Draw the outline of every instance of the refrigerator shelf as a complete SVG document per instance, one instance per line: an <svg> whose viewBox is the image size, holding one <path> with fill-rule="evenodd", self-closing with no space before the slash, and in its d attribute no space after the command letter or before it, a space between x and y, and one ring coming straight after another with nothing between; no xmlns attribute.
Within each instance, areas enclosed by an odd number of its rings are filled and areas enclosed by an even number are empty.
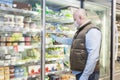
<svg viewBox="0 0 120 80"><path fill-rule="evenodd" d="M54 61L63 60L63 58L46 58L46 61Z"/></svg>
<svg viewBox="0 0 120 80"><path fill-rule="evenodd" d="M41 76L39 75L41 74L36 74L34 75L28 76L28 78L33 78Z"/></svg>
<svg viewBox="0 0 120 80"><path fill-rule="evenodd" d="M35 15L36 16L40 15L38 12L30 11L19 9L12 8L4 7L0 7L0 12L3 13L10 13L15 14L19 15L17 14L27 16L31 16Z"/></svg>
<svg viewBox="0 0 120 80"><path fill-rule="evenodd" d="M40 48L40 45L36 46L37 45L31 46L22 46L18 45L18 48L19 50L23 49L27 49L36 48ZM0 48L13 49L15 47L13 46L0 46Z"/></svg>
<svg viewBox="0 0 120 80"><path fill-rule="evenodd" d="M46 48L55 47L68 47L70 45L46 45Z"/></svg>
<svg viewBox="0 0 120 80"><path fill-rule="evenodd" d="M14 78L9 79L11 80L28 80L30 78L40 77L40 74L35 74L37 75L26 76Z"/></svg>
<svg viewBox="0 0 120 80"><path fill-rule="evenodd" d="M55 30L57 31L53 30L55 31L46 30L46 33L54 33L67 34L74 34L76 32L74 31L59 31Z"/></svg>
<svg viewBox="0 0 120 80"><path fill-rule="evenodd" d="M54 71L50 72L46 72L46 74L44 75L56 74L69 73L71 71L67 69L66 70Z"/></svg>
<svg viewBox="0 0 120 80"><path fill-rule="evenodd" d="M0 32L1 33L7 33L12 32L16 32L29 33L27 32L32 33L38 33L39 32L40 34L41 30L42 29L30 29L18 28L19 27L13 28L14 27L6 28L5 30L5 26L3 30L1 27Z"/></svg>
<svg viewBox="0 0 120 80"><path fill-rule="evenodd" d="M59 71L56 71L48 72L47 71L45 75L56 74L57 73L61 73L65 71L63 70Z"/></svg>
<svg viewBox="0 0 120 80"><path fill-rule="evenodd" d="M46 22L49 23L53 23L66 24L70 24L74 22L73 18L63 17L64 16L60 17L62 16L56 16L46 15Z"/></svg>
<svg viewBox="0 0 120 80"><path fill-rule="evenodd" d="M26 77L22 77L12 78L9 80L27 80L27 75Z"/></svg>
<svg viewBox="0 0 120 80"><path fill-rule="evenodd" d="M0 65L0 67L9 66L20 66L24 65L27 66L35 64L40 64L40 60L34 60L36 59L25 62L19 62L12 64L14 63L8 64Z"/></svg>
<svg viewBox="0 0 120 80"><path fill-rule="evenodd" d="M0 3L0 53L1 51L0 60L0 67L3 71L3 75L1 71L0 73L3 78L3 80L34 80L40 78L40 74L42 73L40 68L42 64L41 63L41 35L42 37L41 30L42 27L41 22L41 11L38 11L36 8L36 4L40 1L35 1L33 0L33 2L31 1L26 2L25 0L21 1L16 1L19 2L14 4L16 5L15 7L13 2L13 4L11 3L15 8L11 8L6 6L6 5ZM15 0L13 0L14 3ZM27 8L30 7L30 9ZM1 77L0 79L2 79ZM23 8L20 8L21 7Z"/></svg>

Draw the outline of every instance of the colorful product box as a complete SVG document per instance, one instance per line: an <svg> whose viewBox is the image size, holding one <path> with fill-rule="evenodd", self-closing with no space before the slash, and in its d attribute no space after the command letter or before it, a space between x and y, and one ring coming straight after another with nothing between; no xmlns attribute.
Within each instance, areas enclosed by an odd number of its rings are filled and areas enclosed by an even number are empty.
<svg viewBox="0 0 120 80"><path fill-rule="evenodd" d="M14 78L15 77L14 72L14 66L11 66L9 72L10 70L10 79Z"/></svg>
<svg viewBox="0 0 120 80"><path fill-rule="evenodd" d="M4 80L10 80L10 72L9 67L4 67L4 73L5 77L4 75Z"/></svg>
<svg viewBox="0 0 120 80"><path fill-rule="evenodd" d="M4 67L0 67L0 80L4 80Z"/></svg>
<svg viewBox="0 0 120 80"><path fill-rule="evenodd" d="M32 65L34 66L29 66L28 69L28 73L31 77L33 75L40 74L40 65Z"/></svg>

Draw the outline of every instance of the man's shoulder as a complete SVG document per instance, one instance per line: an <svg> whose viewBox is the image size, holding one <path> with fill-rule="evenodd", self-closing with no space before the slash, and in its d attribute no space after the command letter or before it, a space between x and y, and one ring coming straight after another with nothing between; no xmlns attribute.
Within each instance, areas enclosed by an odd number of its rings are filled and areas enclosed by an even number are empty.
<svg viewBox="0 0 120 80"><path fill-rule="evenodd" d="M86 33L89 34L101 34L101 33L100 29L96 28L92 28Z"/></svg>

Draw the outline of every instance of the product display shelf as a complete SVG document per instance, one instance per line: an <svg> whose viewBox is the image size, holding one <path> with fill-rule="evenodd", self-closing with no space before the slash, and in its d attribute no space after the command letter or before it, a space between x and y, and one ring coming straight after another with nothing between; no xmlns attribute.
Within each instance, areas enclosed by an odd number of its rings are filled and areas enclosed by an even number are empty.
<svg viewBox="0 0 120 80"><path fill-rule="evenodd" d="M54 71L50 72L46 72L46 75L54 74L58 74L67 73L71 71L69 70L66 69L66 70Z"/></svg>
<svg viewBox="0 0 120 80"><path fill-rule="evenodd" d="M3 7L0 6L0 47L1 53L0 58L0 69L3 70L3 74L0 76L0 80L29 80L33 79L35 80L36 77L40 77L40 67L41 63L40 58L41 57L40 54L41 45L40 38L41 40L40 35L41 30L40 27L40 20L41 22L40 16L41 14L36 11L31 11L20 9L13 8ZM4 79L1 78L1 76L4 76ZM32 74L32 69L35 72L33 73ZM2 73L1 71L0 75Z"/></svg>
<svg viewBox="0 0 120 80"><path fill-rule="evenodd" d="M57 33L58 35L58 33L62 34L60 33L65 34L74 34L76 32L74 31L61 31L57 30L59 31L55 30L53 31L49 30L46 30L46 33Z"/></svg>
<svg viewBox="0 0 120 80"><path fill-rule="evenodd" d="M27 76L23 77L21 77L10 79L11 80L27 80Z"/></svg>
<svg viewBox="0 0 120 80"><path fill-rule="evenodd" d="M19 50L24 49L28 49L35 48L39 48L40 46L39 47L40 43L39 45L29 46L17 45L18 49L21 49ZM0 46L0 48L13 49L15 47L13 46Z"/></svg>
<svg viewBox="0 0 120 80"><path fill-rule="evenodd" d="M39 64L40 62L40 60L36 59L32 59L30 60L26 60L28 61L23 60L20 62L15 63L13 64L14 63L8 64L0 65L0 67L7 66L23 66L21 65L27 66L35 64Z"/></svg>
<svg viewBox="0 0 120 80"><path fill-rule="evenodd" d="M40 15L38 12L30 11L19 9L14 8L2 7L0 5L0 12L3 13L1 12L8 13L15 14L19 15L17 14L27 16L31 16L36 15L34 16Z"/></svg>
<svg viewBox="0 0 120 80"><path fill-rule="evenodd" d="M46 15L46 22L49 23L54 23L65 24L69 24L74 22L73 19L74 18L68 18L60 16L56 16Z"/></svg>
<svg viewBox="0 0 120 80"><path fill-rule="evenodd" d="M19 66L18 65L15 65L15 66L9 66L9 67L7 67L7 69L5 69L7 72L4 73L8 73L10 77L10 79L9 80L31 80L31 78L36 78L36 77L40 77L40 70L39 70L39 72L37 70L34 72L33 70L33 73L31 73L32 72L32 69L29 68L31 66L35 65L35 64L29 64L29 65L26 65L26 64L24 66L23 65L19 65ZM39 65L39 69L40 69L40 64L36 64L36 65ZM6 77L6 75L4 75ZM22 71L24 71L22 72ZM23 73L23 72L25 72ZM6 67L6 66L5 66ZM9 68L9 69L8 69ZM9 72L8 71L9 71ZM37 71L37 72L36 71Z"/></svg>
<svg viewBox="0 0 120 80"><path fill-rule="evenodd" d="M71 10L67 8L65 9L60 9L59 11L55 11L55 10L51 8L54 4L55 3L51 3L52 4L49 8L49 6L46 7L48 7L48 11L49 11L46 15L46 47L45 45L46 50L45 67L45 73L46 71L45 75L49 77L49 80L55 79L59 79L62 80L61 76L61 74L67 73L66 74L70 72L69 63L69 58L68 53L69 55L69 49L70 45L63 44L59 42L58 42L51 37L54 36L54 35L58 37L65 38L71 38L75 32L75 28L73 26L74 20L72 14L71 15L72 11ZM69 80L65 78L66 79L62 79L65 80Z"/></svg>
<svg viewBox="0 0 120 80"><path fill-rule="evenodd" d="M74 22L73 21L69 19L63 20L60 21L60 18L59 21L55 20L51 19L46 21L48 23L52 23L65 24L73 24Z"/></svg>
<svg viewBox="0 0 120 80"><path fill-rule="evenodd" d="M53 40L51 36L52 35L57 35L59 37L70 37L75 33L74 29L73 32L71 28L74 28L72 27L73 23L73 18L68 18L61 16L57 16L57 17L53 15L51 16L49 16L45 15L47 16L46 19L46 23L48 23L46 33L48 34L46 39L49 40L51 40L51 42L47 44L46 45L46 60L45 58L46 66L46 71L45 75L48 76L51 80L50 76L53 77L55 76L53 75L59 75L59 79L60 79L60 75L65 73L69 73L70 72L69 65L68 61L69 59L67 55L68 54L70 53L66 51L68 50L65 48L71 47L68 45L62 44ZM58 49L58 50L54 48L61 48L60 50ZM51 76L52 74L53 76ZM64 28L65 27L67 28Z"/></svg>
<svg viewBox="0 0 120 80"><path fill-rule="evenodd" d="M63 58L46 58L46 61L56 61L63 60Z"/></svg>
<svg viewBox="0 0 120 80"><path fill-rule="evenodd" d="M41 32L41 29L27 29L15 27L5 27L0 29L0 33L6 33L11 32L11 33L15 32L28 33L28 32L31 33L36 33Z"/></svg>
<svg viewBox="0 0 120 80"><path fill-rule="evenodd" d="M29 80L30 79L31 80L31 78L39 77L41 75L39 74L35 74L37 75L27 76L20 77L9 79L12 80Z"/></svg>
<svg viewBox="0 0 120 80"><path fill-rule="evenodd" d="M46 75L55 74L62 74L64 72L68 72L69 70L69 69L68 66L65 65L66 61L66 59L64 59L68 57L65 57L65 56L64 49L66 47L68 47L68 45L59 45L55 46L55 45L51 47L48 47L53 50L47 50L48 52L46 54L46 61L45 59L46 65ZM56 51L58 50L54 50L55 48L60 48L60 50ZM67 68L68 70L66 70Z"/></svg>
<svg viewBox="0 0 120 80"><path fill-rule="evenodd" d="M54 47L52 48L59 47L68 47L68 45L46 45L46 48L49 48L52 47L50 48Z"/></svg>
<svg viewBox="0 0 120 80"><path fill-rule="evenodd" d="M41 74L36 74L34 75L26 77L29 78L33 78L41 76L39 75Z"/></svg>
<svg viewBox="0 0 120 80"><path fill-rule="evenodd" d="M26 48L24 49L36 48L40 48L40 46L42 44L37 43L40 45L29 46L18 46L19 49Z"/></svg>

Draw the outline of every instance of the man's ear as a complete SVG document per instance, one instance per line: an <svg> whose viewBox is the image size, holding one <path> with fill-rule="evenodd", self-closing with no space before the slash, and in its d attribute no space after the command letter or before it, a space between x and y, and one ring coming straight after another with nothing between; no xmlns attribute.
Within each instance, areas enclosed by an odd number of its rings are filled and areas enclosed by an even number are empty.
<svg viewBox="0 0 120 80"><path fill-rule="evenodd" d="M83 19L83 17L81 16L79 16L79 19Z"/></svg>
<svg viewBox="0 0 120 80"><path fill-rule="evenodd" d="M79 17L81 18L79 19L84 19L86 17L83 15Z"/></svg>

